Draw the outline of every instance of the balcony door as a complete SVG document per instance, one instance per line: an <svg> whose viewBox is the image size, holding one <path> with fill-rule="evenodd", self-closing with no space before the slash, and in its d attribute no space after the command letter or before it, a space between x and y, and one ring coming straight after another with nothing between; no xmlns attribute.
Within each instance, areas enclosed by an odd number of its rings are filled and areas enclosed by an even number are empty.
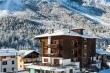
<svg viewBox="0 0 110 73"><path fill-rule="evenodd" d="M59 65L60 64L59 59L54 59L54 63L55 65Z"/></svg>

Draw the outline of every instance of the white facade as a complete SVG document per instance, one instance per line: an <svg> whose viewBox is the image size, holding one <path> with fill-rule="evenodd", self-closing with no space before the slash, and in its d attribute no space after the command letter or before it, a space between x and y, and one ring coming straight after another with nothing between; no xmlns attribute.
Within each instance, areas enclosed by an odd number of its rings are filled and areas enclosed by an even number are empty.
<svg viewBox="0 0 110 73"><path fill-rule="evenodd" d="M62 60L63 66L71 64L71 59L64 59Z"/></svg>
<svg viewBox="0 0 110 73"><path fill-rule="evenodd" d="M51 45L51 37L48 37L48 45ZM52 48L48 47L48 54L51 54L51 49Z"/></svg>
<svg viewBox="0 0 110 73"><path fill-rule="evenodd" d="M36 70L43 70L44 72L45 73L46 70L51 71L53 71L57 73L63 72L66 73L70 73L71 70L73 73L79 73L80 71L80 63L78 62L71 62L71 59L65 59L58 57L42 57L42 63L54 64L54 59L59 59L59 64L61 64L61 66L54 67L53 65L53 67L47 66L33 65L28 66L28 68ZM44 59L48 59L47 63L46 61L45 63ZM30 71L30 73L31 73L31 72Z"/></svg>
<svg viewBox="0 0 110 73"><path fill-rule="evenodd" d="M16 58L11 58L7 57L7 58L0 61L0 72L4 72L4 69L6 69L6 72L12 72L14 68L15 71L17 67L16 60ZM3 65L4 60L6 62L8 63L5 65ZM12 65L12 60L14 63Z"/></svg>
<svg viewBox="0 0 110 73"><path fill-rule="evenodd" d="M48 73L45 71L50 71L52 73L52 72L55 73L62 73L60 72L66 73L70 73L70 71L73 71L71 73L80 73L80 69L77 69L72 66L66 66L62 67L64 66L60 67L55 67L43 66L35 65L31 65L29 66L28 67L28 68L36 70L41 70L45 72L43 73ZM30 73L32 73L31 71ZM36 71L36 73L37 73L37 72Z"/></svg>
<svg viewBox="0 0 110 73"><path fill-rule="evenodd" d="M17 62L16 55L16 51L11 49L10 50L8 49L0 49L0 73L5 72L14 72L12 71L17 70Z"/></svg>
<svg viewBox="0 0 110 73"><path fill-rule="evenodd" d="M42 63L45 63L54 64L54 59L59 59L59 64L63 66L71 64L71 59L65 59L58 57L42 57ZM48 62L45 62L44 59L48 59Z"/></svg>
<svg viewBox="0 0 110 73"><path fill-rule="evenodd" d="M42 63L45 63L54 64L54 59L59 59L60 63L58 64L63 64L63 58L53 57L42 57ZM48 59L48 62L44 62L44 59Z"/></svg>

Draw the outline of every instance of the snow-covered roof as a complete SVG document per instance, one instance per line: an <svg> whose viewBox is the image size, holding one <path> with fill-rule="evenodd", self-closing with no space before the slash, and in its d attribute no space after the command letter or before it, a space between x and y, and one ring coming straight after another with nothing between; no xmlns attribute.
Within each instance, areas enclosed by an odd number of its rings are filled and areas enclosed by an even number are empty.
<svg viewBox="0 0 110 73"><path fill-rule="evenodd" d="M33 52L34 52L38 53L34 50L19 50L18 53L20 55L23 57L24 57Z"/></svg>
<svg viewBox="0 0 110 73"><path fill-rule="evenodd" d="M56 30L58 31L54 31L54 33L46 33L41 35L37 35L35 38L45 37L52 36L58 36L63 35L76 36L81 36L79 34L75 32L71 32L69 33L67 29L67 31L63 30Z"/></svg>
<svg viewBox="0 0 110 73"><path fill-rule="evenodd" d="M0 49L0 56L11 56L16 55L17 51L14 49Z"/></svg>
<svg viewBox="0 0 110 73"><path fill-rule="evenodd" d="M98 73L110 73L110 69L105 69L107 70L103 70Z"/></svg>
<svg viewBox="0 0 110 73"><path fill-rule="evenodd" d="M105 51L102 49L96 49L96 53L98 54L105 55L110 55L110 52Z"/></svg>
<svg viewBox="0 0 110 73"><path fill-rule="evenodd" d="M82 38L98 38L98 37L86 34L81 35Z"/></svg>
<svg viewBox="0 0 110 73"><path fill-rule="evenodd" d="M82 35L78 33L72 31L68 32L70 31L66 29L62 29L60 30L55 31L52 33L47 33L35 36L34 38L40 38L52 36L60 36L64 35L69 36L78 36L84 38L98 38L93 36L87 35Z"/></svg>
<svg viewBox="0 0 110 73"><path fill-rule="evenodd" d="M0 49L0 56L8 56L19 55L23 57L24 57L33 52L37 52L34 50L18 50L20 51L13 49Z"/></svg>
<svg viewBox="0 0 110 73"><path fill-rule="evenodd" d="M55 71L64 71L68 68L72 68L69 66L65 67L67 68L63 67L54 67L44 66L34 65L30 65L26 68L38 69L40 70L40 69L44 70Z"/></svg>
<svg viewBox="0 0 110 73"><path fill-rule="evenodd" d="M79 29L84 30L84 28L80 27L76 27L72 29L75 30Z"/></svg>

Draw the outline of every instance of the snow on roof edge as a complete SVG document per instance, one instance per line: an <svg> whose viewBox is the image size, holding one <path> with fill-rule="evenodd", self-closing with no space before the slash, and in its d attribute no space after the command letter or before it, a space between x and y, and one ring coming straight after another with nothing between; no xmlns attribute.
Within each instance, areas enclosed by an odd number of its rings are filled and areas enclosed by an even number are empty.
<svg viewBox="0 0 110 73"><path fill-rule="evenodd" d="M69 36L78 36L84 38L98 38L98 37L84 34L82 35L78 33L73 31L69 32L67 31L69 30L63 30L65 29L61 30L54 31L54 33L47 33L35 36L33 39L40 38L42 38L52 36L64 36L62 35Z"/></svg>
<svg viewBox="0 0 110 73"><path fill-rule="evenodd" d="M39 53L37 51L33 50L20 50L18 51L19 55L22 55L20 56L24 57L33 52Z"/></svg>

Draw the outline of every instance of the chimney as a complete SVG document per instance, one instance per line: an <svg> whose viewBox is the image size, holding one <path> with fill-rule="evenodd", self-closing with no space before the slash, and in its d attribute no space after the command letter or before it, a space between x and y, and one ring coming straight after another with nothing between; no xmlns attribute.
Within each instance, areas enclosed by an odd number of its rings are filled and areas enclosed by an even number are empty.
<svg viewBox="0 0 110 73"><path fill-rule="evenodd" d="M71 31L71 27L69 27L68 32L69 34Z"/></svg>
<svg viewBox="0 0 110 73"><path fill-rule="evenodd" d="M48 29L48 33L51 34L51 29Z"/></svg>
<svg viewBox="0 0 110 73"><path fill-rule="evenodd" d="M48 29L48 32L49 34L54 33L54 29Z"/></svg>
<svg viewBox="0 0 110 73"><path fill-rule="evenodd" d="M52 33L54 33L54 29L51 29Z"/></svg>

